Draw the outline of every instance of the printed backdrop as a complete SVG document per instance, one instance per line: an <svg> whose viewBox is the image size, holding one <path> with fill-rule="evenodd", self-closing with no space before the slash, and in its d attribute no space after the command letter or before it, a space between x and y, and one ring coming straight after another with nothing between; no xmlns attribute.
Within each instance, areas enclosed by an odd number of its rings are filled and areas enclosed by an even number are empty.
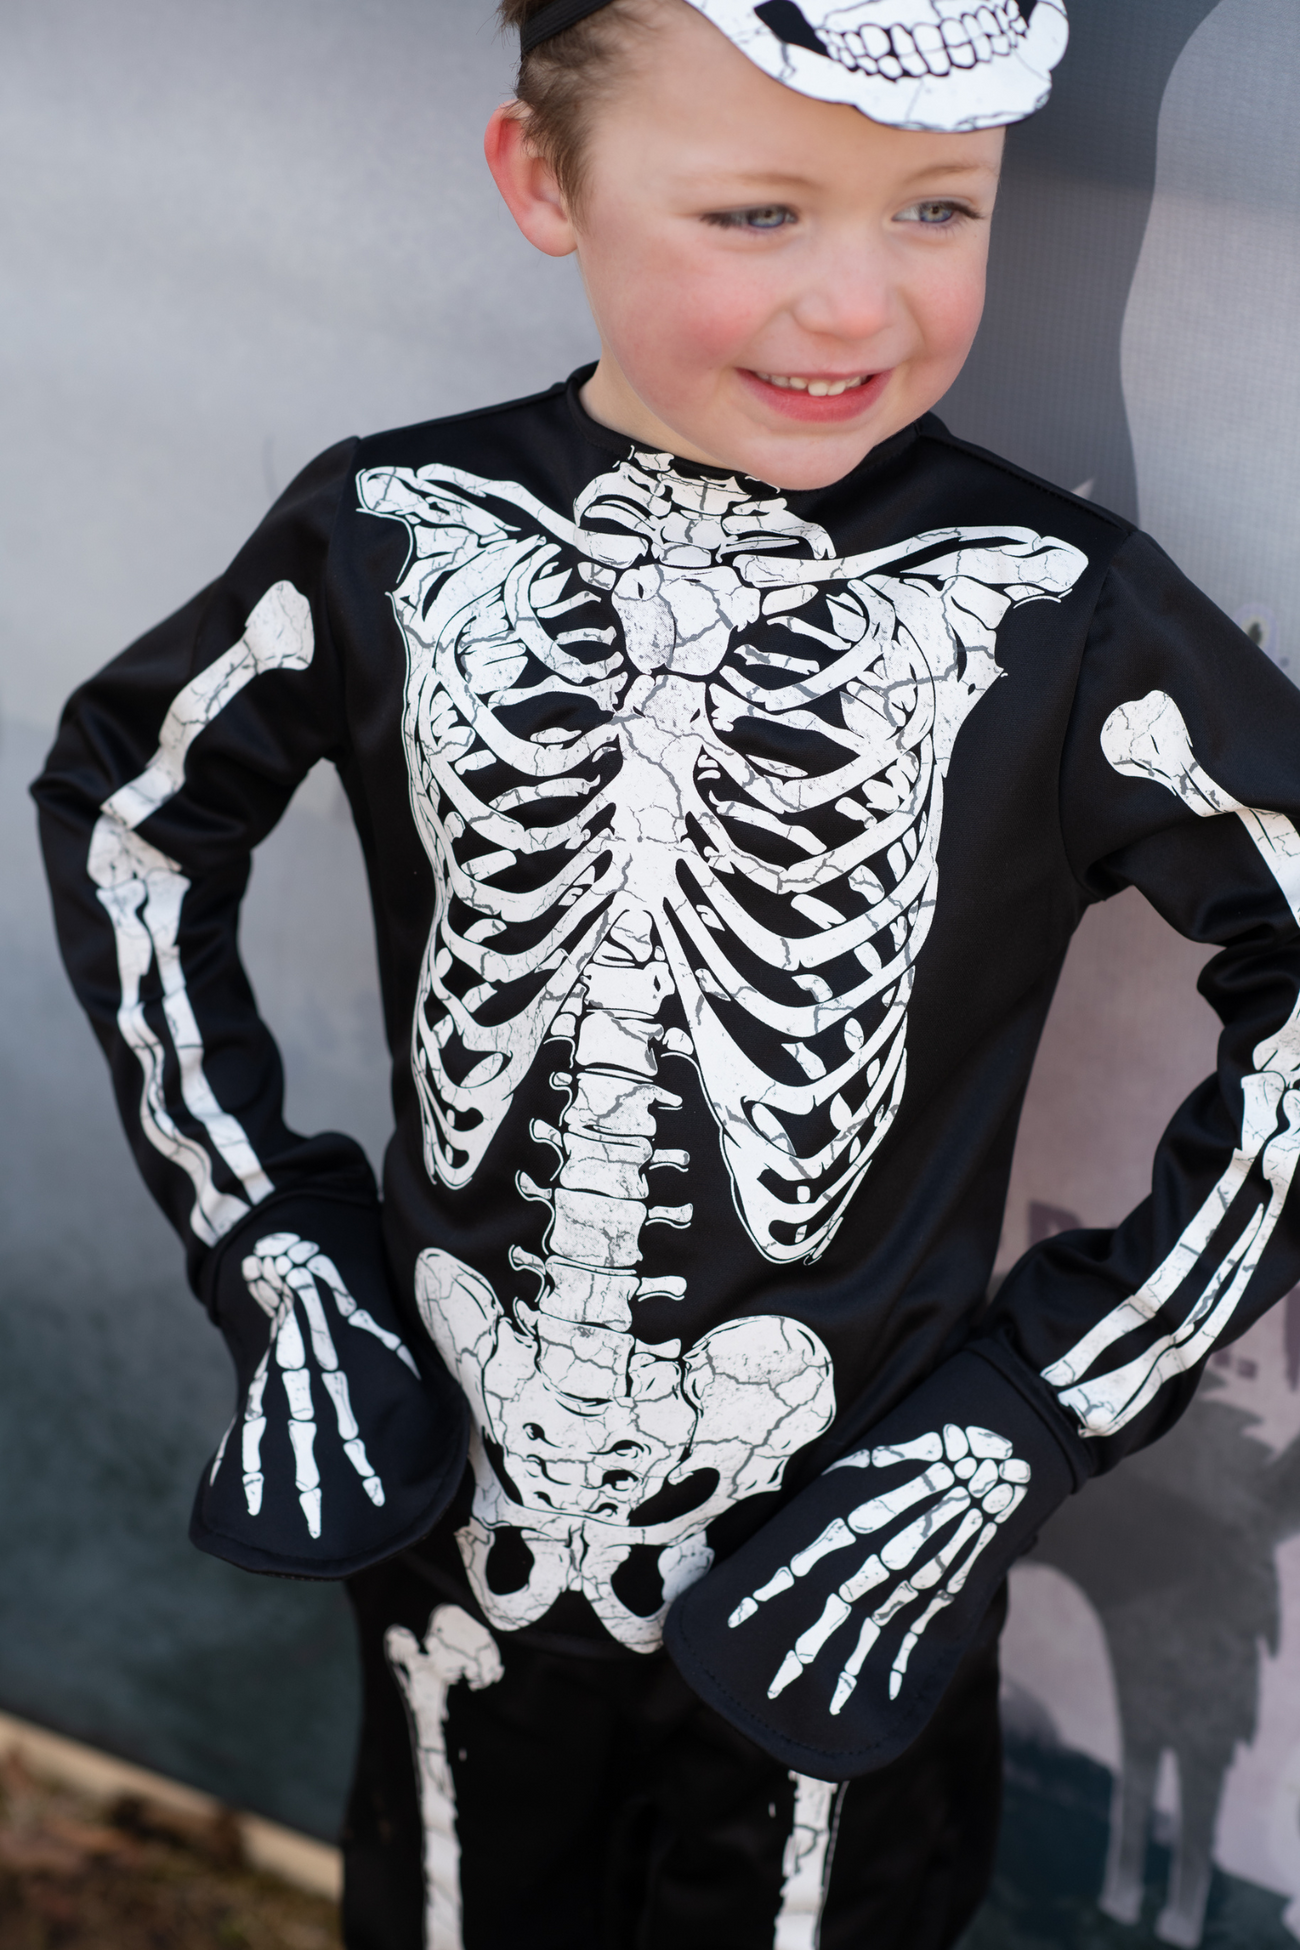
<svg viewBox="0 0 1300 1950"><path fill-rule="evenodd" d="M199 10L174 0L8 0L0 20L0 181L8 303L0 323L0 816L5 957L0 965L0 1566L0 1704L324 1835L337 1823L356 1720L349 1626L337 1591L252 1579L188 1550L183 1532L197 1469L230 1410L227 1360L183 1283L172 1238L137 1184L116 1127L100 1059L58 975L24 793L71 685L213 575L302 461L339 436L532 391L591 355L594 342L573 268L535 258L515 235L479 160L480 127L510 76L484 0L230 0ZM971 363L942 410L955 429L1138 519L1282 667L1300 676L1300 134L1300 7L1286 0L1073 0L1074 40L1048 111L1012 134L987 319ZM1009 1754L1006 1838L998 1881L970 1950L1051 1950L1164 1942L1267 1950L1300 1940L1300 1292L1223 1356L1176 1435L1070 1505L1015 1576L1005 1661ZM1194 988L1201 959L1133 895L1090 914L1068 961L1026 1109L999 1266L1046 1232L1115 1221L1145 1194L1151 1147L1177 1102L1211 1064L1216 1023ZM286 1052L291 1123L352 1129L378 1157L388 1124L382 1043L359 852L333 775L315 774L258 860L243 937L256 987Z"/></svg>

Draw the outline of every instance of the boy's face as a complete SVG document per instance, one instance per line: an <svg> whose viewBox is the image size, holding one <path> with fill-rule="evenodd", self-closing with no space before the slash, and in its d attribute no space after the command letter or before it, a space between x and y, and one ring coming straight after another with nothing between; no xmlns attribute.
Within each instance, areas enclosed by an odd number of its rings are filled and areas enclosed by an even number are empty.
<svg viewBox="0 0 1300 1950"><path fill-rule="evenodd" d="M815 102L768 78L692 7L656 6L651 31L636 35L627 72L593 121L583 202L574 219L555 197L553 222L567 223L601 339L601 361L583 396L594 418L650 445L792 489L822 486L849 472L868 451L932 406L950 386L968 353L982 310L989 229L1002 150L1001 130L947 136L890 130L849 107ZM560 231L537 236L506 189L525 231L549 250L564 247Z"/></svg>

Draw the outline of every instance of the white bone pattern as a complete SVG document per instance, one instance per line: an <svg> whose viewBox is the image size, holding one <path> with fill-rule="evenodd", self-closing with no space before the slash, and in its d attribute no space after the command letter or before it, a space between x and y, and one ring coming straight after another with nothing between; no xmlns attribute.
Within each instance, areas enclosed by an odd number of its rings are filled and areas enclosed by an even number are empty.
<svg viewBox="0 0 1300 1950"><path fill-rule="evenodd" d="M319 1538L322 1525L322 1494L314 1447L317 1433L307 1343L320 1370L320 1380L332 1406L339 1439L372 1504L385 1504L384 1484L370 1463L352 1407L347 1377L340 1365L321 1297L324 1288L346 1326L372 1335L418 1377L416 1361L397 1335L383 1328L353 1298L332 1260L314 1243L289 1232L263 1236L240 1266L247 1288L270 1322L268 1344L246 1393L241 1441L244 1490L250 1516L261 1512L264 1489L261 1448L267 1424L265 1397L272 1356L280 1371L289 1412L288 1431L295 1462L295 1484L310 1536ZM233 1423L219 1446L210 1474L214 1483L224 1459ZM298 1311L306 1322L308 1342L304 1342Z"/></svg>
<svg viewBox="0 0 1300 1950"><path fill-rule="evenodd" d="M1132 1420L1168 1381L1198 1365L1226 1331L1246 1292L1291 1191L1300 1154L1300 997L1283 1025L1253 1050L1254 1070L1242 1078L1243 1108L1240 1141L1222 1175L1165 1259L1133 1295L1122 1301L1043 1374L1088 1436L1109 1436ZM1242 823L1296 919L1300 923L1300 835L1286 815L1245 806L1223 788L1196 762L1187 725L1173 699L1160 690L1118 707L1105 722L1101 742L1107 760L1121 775L1158 782L1201 818L1234 813ZM1179 1321L1114 1370L1090 1373L1110 1348L1135 1331L1148 1329L1194 1273L1203 1281ZM1207 1272L1203 1257L1258 1165L1266 1195L1243 1213L1237 1235Z"/></svg>
<svg viewBox="0 0 1300 1950"><path fill-rule="evenodd" d="M449 1691L460 1683L477 1693L499 1682L504 1671L499 1650L489 1631L456 1605L439 1605L430 1616L422 1642L405 1626L391 1626L385 1635L385 1654L405 1700L420 1793L424 1837L425 1943L432 1950L462 1950L462 1915L455 1783L447 1755L446 1722ZM843 1787L791 1773L794 1798L791 1829L783 1854L781 1902L773 1934L773 1950L815 1950L834 1840L835 1814Z"/></svg>
<svg viewBox="0 0 1300 1950"><path fill-rule="evenodd" d="M563 1589L582 1590L614 1637L643 1650L657 1645L666 1604L710 1563L700 1532L731 1502L779 1485L788 1457L827 1427L835 1409L829 1354L811 1331L780 1315L725 1322L691 1347L637 1340L635 1306L653 1296L684 1298L683 1278L640 1274L647 1228L690 1224L690 1204L652 1204L647 1171L689 1172L689 1155L656 1139L679 1102L660 1077L661 1053L690 1058L717 1124L740 1222L769 1261L817 1258L895 1117L905 1081L907 1012L915 962L932 920L944 778L958 728L998 674L994 632L1012 602L1066 594L1085 565L1078 551L1025 530L941 530L868 556L837 560L826 532L797 518L779 495L676 474L669 456L639 455L589 484L568 520L518 486L443 467L362 473L361 506L406 523L413 549L393 602L409 651L404 728L414 816L434 872L435 914L421 980L412 1048L429 1174L456 1188L468 1185L546 1039L568 1042L569 1066L551 1078L567 1107L531 1132L557 1159L553 1183L519 1174L520 1194L548 1208L544 1259L516 1247L511 1260L538 1288L505 1308L485 1278L440 1249L420 1255L416 1293L423 1320L474 1406L475 1515L459 1537L475 1594L491 1623L507 1629L539 1619ZM612 1583L638 1544L655 1550L663 1600L648 1617L625 1605ZM491 1591L486 1558L500 1532L521 1535L531 1561L521 1590Z"/></svg>
<svg viewBox="0 0 1300 1950"><path fill-rule="evenodd" d="M862 1562L827 1600L820 1618L796 1639L767 1690L773 1700L803 1674L868 1594L893 1584L891 1592L869 1612L839 1676L829 1710L836 1717L854 1694L863 1665L884 1630L911 1606L921 1607L906 1631L890 1668L889 1695L897 1699L914 1649L932 1620L958 1596L981 1554L1024 1498L1032 1472L1005 1437L983 1428L950 1425L907 1443L866 1448L838 1461L832 1468L887 1468L907 1461L927 1465L909 1480L862 1503L845 1518L835 1518L822 1533L733 1611L727 1623L734 1630L753 1618L764 1603L793 1589L824 1557L886 1529L921 1502L926 1508Z"/></svg>
<svg viewBox="0 0 1300 1950"><path fill-rule="evenodd" d="M182 789L186 758L194 740L250 681L269 670L303 671L311 665L315 648L310 603L290 582L274 583L251 612L242 639L182 688L165 715L156 752L143 772L104 801L88 850L88 871L113 927L120 983L118 1030L142 1067L139 1113L144 1135L157 1151L188 1174L195 1190L190 1223L200 1241L212 1246L274 1188L239 1121L219 1104L204 1071L205 1048L189 996L179 944L182 904L191 884L177 862L141 837L136 829ZM167 1104L164 1079L169 1054L177 1064L182 1102L195 1128L182 1131ZM151 1023L143 989L154 967L162 990L162 1034ZM219 1189L214 1179L214 1154L243 1192Z"/></svg>
<svg viewBox="0 0 1300 1950"><path fill-rule="evenodd" d="M800 14L823 51L786 42L756 14L751 0L691 0L767 72L809 94L835 100L851 98L869 114L873 107L899 125L955 129L1018 119L1040 105L1048 92L1050 73L1064 52L1069 30L1061 0L1040 0L1027 22L1015 0L859 0L827 7L824 0L798 0ZM857 87L849 96L835 67Z"/></svg>
<svg viewBox="0 0 1300 1950"><path fill-rule="evenodd" d="M908 26L899 21L897 0L865 0L832 9L822 17L806 0L801 9L833 60L848 68L897 81L929 75L938 78L1013 54L1030 31L1015 0L993 0L993 4L970 5L968 0L938 0L910 8Z"/></svg>
<svg viewBox="0 0 1300 1950"><path fill-rule="evenodd" d="M420 1794L423 1827L426 1911L424 1941L429 1950L463 1950L455 1786L446 1751L447 1695L460 1682L477 1692L498 1683L504 1673L500 1653L488 1630L457 1605L441 1605L430 1615L423 1644L405 1626L390 1627L385 1636L385 1651L406 1703Z"/></svg>

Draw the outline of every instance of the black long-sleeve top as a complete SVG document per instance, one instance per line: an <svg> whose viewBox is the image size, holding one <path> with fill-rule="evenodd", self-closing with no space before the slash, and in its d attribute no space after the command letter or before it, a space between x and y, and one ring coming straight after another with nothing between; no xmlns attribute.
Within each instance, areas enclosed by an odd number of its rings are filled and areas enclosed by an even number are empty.
<svg viewBox="0 0 1300 1950"><path fill-rule="evenodd" d="M531 400L338 445L299 476L219 581L75 693L37 792L66 965L105 1048L140 1169L187 1244L192 1279L233 1346L240 1402L195 1505L196 1540L251 1568L339 1576L440 1531L472 1605L501 1632L554 1626L644 1654L662 1640L711 1703L796 1767L834 1777L880 1764L923 1724L1009 1563L1065 1493L1171 1426L1212 1348L1241 1334L1300 1274L1292 1175L1300 1139L1300 702L1291 684L1131 526L953 437L927 416L826 489L793 493L640 449L584 414L577 377ZM1200 986L1224 1022L1218 1069L1175 1114L1155 1159L1151 1196L1115 1230L1066 1233L1031 1250L985 1309L1018 1115L1062 956L1085 908L1132 884L1185 936L1217 947ZM337 765L361 835L373 898L396 1110L381 1204L358 1145L283 1124L279 1057L238 959L237 919L251 854L321 757Z"/></svg>

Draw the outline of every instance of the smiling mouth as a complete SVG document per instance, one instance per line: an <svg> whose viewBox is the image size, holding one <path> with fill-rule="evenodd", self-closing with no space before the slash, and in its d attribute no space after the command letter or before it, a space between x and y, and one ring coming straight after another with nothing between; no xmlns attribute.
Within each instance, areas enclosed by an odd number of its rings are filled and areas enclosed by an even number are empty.
<svg viewBox="0 0 1300 1950"><path fill-rule="evenodd" d="M778 375L755 371L755 376L765 383L780 389L805 393L813 397L833 397L863 387L874 375L869 373L840 378L810 378L794 375Z"/></svg>

